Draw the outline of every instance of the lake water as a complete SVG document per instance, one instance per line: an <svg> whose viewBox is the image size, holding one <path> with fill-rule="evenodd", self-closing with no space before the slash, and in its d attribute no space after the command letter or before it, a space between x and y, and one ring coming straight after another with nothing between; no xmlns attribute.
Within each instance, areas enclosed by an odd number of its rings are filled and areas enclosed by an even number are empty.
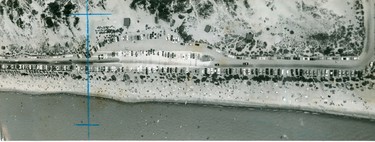
<svg viewBox="0 0 375 142"><path fill-rule="evenodd" d="M295 140L375 140L375 122L370 120L366 120L342 117L330 115L306 113L302 112L287 110L262 109L229 107L211 106L188 104L156 103L136 103L138 104L125 103L99 98L91 98L91 123L98 123L100 126L90 128L91 139L104 140L204 140L280 140L284 134L284 139ZM59 94L36 96L18 93L0 92L0 121L7 129L11 140L87 140L87 127L80 127L73 125L79 123L87 123L86 98L82 96L63 94Z"/></svg>

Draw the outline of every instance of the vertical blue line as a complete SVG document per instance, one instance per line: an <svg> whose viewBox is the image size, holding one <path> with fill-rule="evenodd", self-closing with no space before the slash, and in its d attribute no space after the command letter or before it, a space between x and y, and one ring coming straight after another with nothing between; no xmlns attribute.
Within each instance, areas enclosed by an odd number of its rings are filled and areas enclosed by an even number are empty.
<svg viewBox="0 0 375 142"><path fill-rule="evenodd" d="M88 140L90 140L90 78L89 73L90 73L89 53L90 55L89 48L89 30L89 18L88 11L89 5L88 0L86 0L86 52L87 56L86 57L87 75L87 119L88 127L87 125L88 136Z"/></svg>
<svg viewBox="0 0 375 142"><path fill-rule="evenodd" d="M83 13L70 14L76 16L85 15L86 17L86 67L85 69L87 77L87 99L87 124L75 124L75 126L87 126L87 130L88 140L90 140L90 127L93 126L99 126L99 124L91 124L90 117L90 77L90 62L89 58L90 54L90 33L89 28L90 30L89 20L89 16L95 16L112 15L109 13L89 13L89 0L86 0L86 11L87 12Z"/></svg>

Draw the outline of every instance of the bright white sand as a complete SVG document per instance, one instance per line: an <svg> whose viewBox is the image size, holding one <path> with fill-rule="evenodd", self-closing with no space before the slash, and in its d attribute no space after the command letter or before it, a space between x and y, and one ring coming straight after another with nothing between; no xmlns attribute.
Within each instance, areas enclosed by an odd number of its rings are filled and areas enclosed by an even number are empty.
<svg viewBox="0 0 375 142"><path fill-rule="evenodd" d="M148 81L144 82L138 78L138 83L120 82L122 74L118 73L115 75L118 77L117 81L98 81L94 79L102 73L91 73L95 78L91 80L90 89L91 96L103 97L125 102L145 102L150 101L211 104L224 105L264 107L272 107L305 110L316 112L321 112L366 118L375 118L375 99L370 90L365 90L364 92L354 91L349 91L344 88L329 89L323 87L323 84L317 84L312 87L305 83L304 87L298 87L293 83L287 83L283 86L282 83L264 82L259 84L256 82L251 82L252 85L248 86L245 81L238 81L232 80L217 86L211 83L201 83L201 85L197 85L192 81L177 83L177 81L161 81L158 76L153 82ZM70 76L64 77L56 77L52 78L48 77L15 76L2 74L0 77L2 81L0 83L0 90L7 91L20 91L33 94L66 92L75 94L86 95L86 80L73 80ZM115 73L107 73L108 78ZM335 90L334 95L330 90ZM319 90L314 88L319 86ZM154 78L153 74L150 78Z"/></svg>

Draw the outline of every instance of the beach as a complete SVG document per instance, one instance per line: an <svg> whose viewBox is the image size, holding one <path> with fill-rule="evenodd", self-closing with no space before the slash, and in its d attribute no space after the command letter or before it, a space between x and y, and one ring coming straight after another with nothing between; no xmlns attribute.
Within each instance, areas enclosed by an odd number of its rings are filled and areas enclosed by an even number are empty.
<svg viewBox="0 0 375 142"><path fill-rule="evenodd" d="M274 82L270 81L262 82L257 82L252 80L234 79L217 84L207 81L198 83L188 79L181 81L171 79L167 76L163 77L156 73L142 76L142 73L133 72L129 73L115 72L109 72L105 73L99 72L91 72L90 83L90 96L107 98L119 101L135 103L138 102L167 102L209 104L229 106L261 107L272 108L292 109L306 111L357 117L362 118L375 119L375 96L371 95L373 90L365 87L358 89L350 90L344 87L338 86L334 88L325 87L324 83L290 82ZM32 75L22 76L18 74L1 73L0 91L13 91L36 95L54 93L68 93L82 95L87 95L87 80L85 80L85 74L80 74L84 77L80 79L73 79L72 75L66 74L60 74L57 76L40 76ZM127 80L123 80L124 73L128 75ZM107 80L114 76L113 80Z"/></svg>

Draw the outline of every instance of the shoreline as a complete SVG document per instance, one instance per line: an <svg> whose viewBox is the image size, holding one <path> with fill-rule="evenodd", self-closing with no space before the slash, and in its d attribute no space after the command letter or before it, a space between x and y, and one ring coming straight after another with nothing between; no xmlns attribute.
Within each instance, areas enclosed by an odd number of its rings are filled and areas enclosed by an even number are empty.
<svg viewBox="0 0 375 142"><path fill-rule="evenodd" d="M224 74L204 75L199 72L204 70L191 70L189 75L182 73L171 72L167 73L156 72L147 74L143 71L132 69L130 71L122 72L90 72L90 96L95 97L105 98L118 101L131 103L144 102L163 102L186 103L208 104L228 106L277 108L307 111L362 118L369 119L375 119L375 97L373 93L374 88L364 85L360 82L346 83L331 82L281 81L260 81L253 80L251 75L238 74L230 77ZM37 95L63 93L86 96L87 86L86 76L84 72L70 72L72 73L40 74L23 75L16 73L6 74L1 74L0 91L9 91ZM354 89L348 89L351 85Z"/></svg>
<svg viewBox="0 0 375 142"><path fill-rule="evenodd" d="M315 113L334 116L338 117L342 116L351 118L356 119L361 119L373 121L375 120L375 114L371 114L363 112L347 111L347 112L335 110L331 109L331 110L326 109L326 110L313 107L300 106L298 107L285 105L266 103L262 104L262 103L253 102L237 101L239 102L218 100L204 101L194 100L196 101L165 99L130 99L126 100L118 99L108 96L110 95L105 96L96 94L90 94L91 97L107 99L111 101L116 101L122 103L128 103L132 104L143 103L172 103L183 104L204 105L208 105L222 107L231 107L248 108L263 109L290 110L297 112L299 111L311 113ZM78 96L87 97L86 93L79 92L59 91L44 92L44 93L36 91L26 91L18 89L17 90L11 89L0 89L0 93L9 93L7 92L15 93L23 95L31 95L35 96L50 95L63 94L74 95Z"/></svg>

